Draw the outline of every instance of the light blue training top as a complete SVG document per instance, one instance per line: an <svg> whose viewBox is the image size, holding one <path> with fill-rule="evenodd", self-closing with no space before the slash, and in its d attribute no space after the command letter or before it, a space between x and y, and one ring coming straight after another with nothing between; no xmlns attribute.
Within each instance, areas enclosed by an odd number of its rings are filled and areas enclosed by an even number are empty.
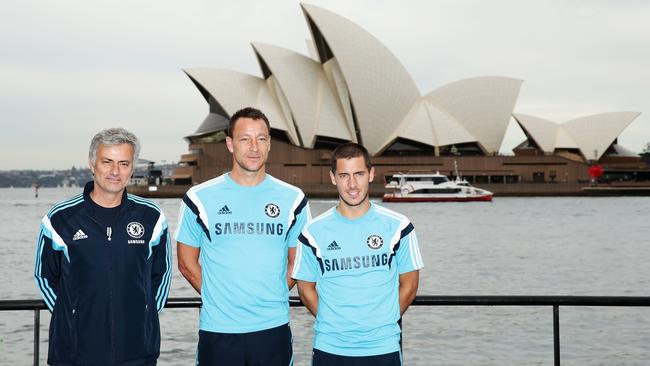
<svg viewBox="0 0 650 366"><path fill-rule="evenodd" d="M288 323L289 317L287 275L287 248L296 246L298 235L311 216L307 199L300 189L277 179L267 174L264 180L256 186L240 186L227 173L190 189L184 197L180 210L178 228L175 235L177 241L187 245L200 248L200 259L202 270L202 283L201 294L203 305L200 314L200 330L224 333L245 333L268 329Z"/></svg>
<svg viewBox="0 0 650 366"><path fill-rule="evenodd" d="M385 354L399 351L400 328L397 323L400 317L399 294L399 275L422 268L423 264L413 226L405 216L378 205L372 204L369 210L363 217L352 220L341 215L334 207L313 220L303 231L299 239L301 243L298 247L292 277L299 280L315 282L319 300L315 325L314 348L329 353L345 356L368 356Z"/></svg>

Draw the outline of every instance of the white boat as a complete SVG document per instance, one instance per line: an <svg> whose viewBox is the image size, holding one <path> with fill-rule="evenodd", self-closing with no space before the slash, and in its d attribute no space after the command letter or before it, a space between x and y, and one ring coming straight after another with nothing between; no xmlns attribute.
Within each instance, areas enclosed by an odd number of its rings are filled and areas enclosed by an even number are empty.
<svg viewBox="0 0 650 366"><path fill-rule="evenodd" d="M458 177L452 181L445 175L437 173L399 173L392 175L385 186L386 192L383 197L383 202L447 202L492 201L493 193L486 190L474 187L465 180Z"/></svg>

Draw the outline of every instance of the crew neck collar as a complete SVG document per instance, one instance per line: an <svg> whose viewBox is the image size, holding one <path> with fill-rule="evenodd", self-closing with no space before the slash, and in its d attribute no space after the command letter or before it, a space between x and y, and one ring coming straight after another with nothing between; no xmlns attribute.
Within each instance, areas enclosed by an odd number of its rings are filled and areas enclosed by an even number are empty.
<svg viewBox="0 0 650 366"><path fill-rule="evenodd" d="M375 205L371 202L370 201L370 206L366 212L362 215L358 217L354 218L349 218L340 213L338 210L339 205L338 204L333 208L335 214L337 218L343 221L351 223L356 223L361 222L365 220L373 214Z"/></svg>

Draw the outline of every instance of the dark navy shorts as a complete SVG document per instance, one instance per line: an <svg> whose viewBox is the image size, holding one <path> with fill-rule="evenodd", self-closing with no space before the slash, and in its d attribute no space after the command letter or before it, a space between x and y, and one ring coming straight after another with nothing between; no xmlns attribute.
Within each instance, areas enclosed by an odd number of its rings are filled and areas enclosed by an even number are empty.
<svg viewBox="0 0 650 366"><path fill-rule="evenodd" d="M217 333L200 330L197 354L197 366L217 366L222 365L227 366L288 366L293 365L292 336L289 325L285 325L265 330L247 333Z"/></svg>
<svg viewBox="0 0 650 366"><path fill-rule="evenodd" d="M329 353L314 349L312 359L312 366L401 366L401 356L399 352L370 356L342 356Z"/></svg>

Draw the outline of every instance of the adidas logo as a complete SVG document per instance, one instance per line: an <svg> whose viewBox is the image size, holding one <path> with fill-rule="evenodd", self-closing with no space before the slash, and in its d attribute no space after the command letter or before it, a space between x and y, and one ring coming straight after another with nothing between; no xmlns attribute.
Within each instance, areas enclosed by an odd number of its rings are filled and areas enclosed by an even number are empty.
<svg viewBox="0 0 650 366"><path fill-rule="evenodd" d="M229 209L227 205L224 205L218 212L219 215L226 214L232 214L232 213Z"/></svg>
<svg viewBox="0 0 650 366"><path fill-rule="evenodd" d="M75 234L73 237L73 241L84 239L88 238L88 237L80 228Z"/></svg>
<svg viewBox="0 0 650 366"><path fill-rule="evenodd" d="M342 248L335 242L337 241L333 241L327 248L327 250L339 250Z"/></svg>

